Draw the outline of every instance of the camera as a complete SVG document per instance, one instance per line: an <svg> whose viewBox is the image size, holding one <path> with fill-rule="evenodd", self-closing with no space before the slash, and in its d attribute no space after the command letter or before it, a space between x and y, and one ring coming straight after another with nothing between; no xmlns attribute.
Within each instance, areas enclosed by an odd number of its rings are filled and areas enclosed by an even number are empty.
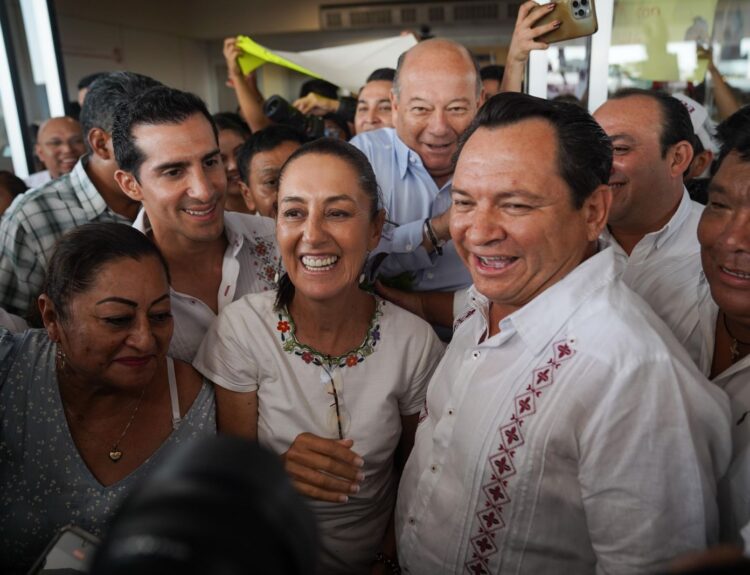
<svg viewBox="0 0 750 575"><path fill-rule="evenodd" d="M316 139L324 136L325 132L324 119L318 116L303 114L282 97L278 95L273 95L266 100L263 105L263 113L274 122L292 127L303 133L310 139Z"/></svg>

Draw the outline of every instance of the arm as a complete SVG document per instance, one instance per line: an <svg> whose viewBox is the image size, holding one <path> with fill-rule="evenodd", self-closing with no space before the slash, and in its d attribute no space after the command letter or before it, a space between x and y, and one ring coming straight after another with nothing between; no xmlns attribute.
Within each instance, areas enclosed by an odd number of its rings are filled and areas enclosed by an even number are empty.
<svg viewBox="0 0 750 575"><path fill-rule="evenodd" d="M257 390L246 393L232 391L216 385L215 389L217 405L217 426L219 432L252 440L257 440L258 411L258 403Z"/></svg>
<svg viewBox="0 0 750 575"><path fill-rule="evenodd" d="M322 116L328 113L337 113L339 106L338 100L328 98L313 92L310 92L305 96L294 101L292 105L305 115L309 114Z"/></svg>
<svg viewBox="0 0 750 575"><path fill-rule="evenodd" d="M376 292L386 299L422 318L429 323L449 328L453 325L454 315L453 309L454 299L454 292L410 292L385 286L377 280L375 286Z"/></svg>
<svg viewBox="0 0 750 575"><path fill-rule="evenodd" d="M707 65L713 81L713 89L715 101L720 120L723 120L730 116L740 108L740 104L735 97L731 87L726 82L721 74L716 67L712 57L712 50L700 47L698 49L698 58L707 58Z"/></svg>
<svg viewBox="0 0 750 575"><path fill-rule="evenodd" d="M717 481L724 473L731 453L728 402L721 390L703 379L695 370L666 359L653 358L617 372L607 379L607 392L591 406L578 441L580 452L578 470L582 500L591 543L597 558L597 573L651 573L659 571L674 557L687 552L702 549L716 540L718 534Z"/></svg>
<svg viewBox="0 0 750 575"><path fill-rule="evenodd" d="M545 15L554 10L556 4L550 3L540 7L535 1L529 0L520 6L506 61L505 70L501 85L500 92L521 92L526 65L531 50L543 50L548 48L548 44L534 39L559 27L560 22L556 20L545 25L534 28L534 24Z"/></svg>
<svg viewBox="0 0 750 575"><path fill-rule="evenodd" d="M28 234L22 225L14 218L10 217L6 214L0 225L0 306L7 311L23 317L30 315L35 304L34 299L41 289L44 278L44 268L46 261L40 245L36 242L34 234Z"/></svg>
<svg viewBox="0 0 750 575"><path fill-rule="evenodd" d="M260 130L270 125L271 121L263 113L263 106L264 98L258 89L254 72L245 78L236 59L242 54L242 50L236 46L236 38L225 38L224 45L224 54L228 70L228 83L234 88L241 112L253 132Z"/></svg>

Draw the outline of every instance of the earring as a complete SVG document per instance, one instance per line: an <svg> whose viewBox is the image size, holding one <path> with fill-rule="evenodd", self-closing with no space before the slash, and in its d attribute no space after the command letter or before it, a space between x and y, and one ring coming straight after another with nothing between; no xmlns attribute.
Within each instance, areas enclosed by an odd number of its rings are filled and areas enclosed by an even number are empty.
<svg viewBox="0 0 750 575"><path fill-rule="evenodd" d="M64 371L66 366L66 355L59 343L57 343L56 352L56 362L59 373L60 372Z"/></svg>
<svg viewBox="0 0 750 575"><path fill-rule="evenodd" d="M367 250L365 259L362 268L362 270L358 278L358 282L359 284L363 284L367 278L366 271L367 267L367 263L371 252Z"/></svg>
<svg viewBox="0 0 750 575"><path fill-rule="evenodd" d="M273 278L274 283L278 285L280 279L282 262L281 263L281 259L279 259L277 267L275 272L274 279Z"/></svg>

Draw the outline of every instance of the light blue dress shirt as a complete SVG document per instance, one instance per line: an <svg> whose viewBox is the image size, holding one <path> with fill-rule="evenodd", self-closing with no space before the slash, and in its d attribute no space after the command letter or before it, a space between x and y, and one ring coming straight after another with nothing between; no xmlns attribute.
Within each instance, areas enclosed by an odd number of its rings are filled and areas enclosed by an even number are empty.
<svg viewBox="0 0 750 575"><path fill-rule="evenodd" d="M379 261L378 254L389 254L376 269L378 274L387 277L395 276L406 271L414 275L412 286L415 291L455 291L471 284L470 274L456 252L452 240L443 247L443 255L430 254L421 246L423 222L426 218L440 215L451 206L450 181L439 189L424 166L420 157L400 140L394 128L385 128L359 134L350 142L365 153L370 161L381 189L387 221L380 244L370 255L370 263Z"/></svg>

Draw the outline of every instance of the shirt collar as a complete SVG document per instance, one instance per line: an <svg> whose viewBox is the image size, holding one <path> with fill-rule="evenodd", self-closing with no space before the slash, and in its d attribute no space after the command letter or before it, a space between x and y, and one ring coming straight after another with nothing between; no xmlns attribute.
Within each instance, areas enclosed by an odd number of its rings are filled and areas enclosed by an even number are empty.
<svg viewBox="0 0 750 575"><path fill-rule="evenodd" d="M679 231L691 213L692 207L692 201L687 191L683 186L683 195L676 211L664 227L658 230L647 234L638 242L638 246L643 242L652 242L653 248L658 250L675 234ZM600 236L604 244L615 246L620 251L624 252L608 227L605 227Z"/></svg>
<svg viewBox="0 0 750 575"><path fill-rule="evenodd" d="M583 262L562 279L547 289L527 304L500 321L501 333L510 329L516 331L533 354L539 353L545 349L554 337L580 306L585 305L590 295L615 280L615 258L612 248L606 248ZM472 286L469 290L469 305L481 312L485 318L489 318L489 300Z"/></svg>
<svg viewBox="0 0 750 575"><path fill-rule="evenodd" d="M404 179L410 166L417 167L424 171L427 177L432 178L424 167L421 157L404 143L395 131L395 129L391 129L393 132L393 137L396 161L400 178ZM442 191L447 188L449 189L452 184L452 177L437 191Z"/></svg>
<svg viewBox="0 0 750 575"><path fill-rule="evenodd" d="M654 244L656 249L660 249L668 240L672 236L677 233L690 214L692 201L687 191L683 185L683 195L676 211L666 225L660 230L646 236L654 235Z"/></svg>
<svg viewBox="0 0 750 575"><path fill-rule="evenodd" d="M81 206L90 206L93 211L93 215L99 215L110 210L105 201L87 174L86 167L88 164L88 155L84 155L78 160L70 174L71 186Z"/></svg>
<svg viewBox="0 0 750 575"><path fill-rule="evenodd" d="M411 161L418 163L421 167L422 163L421 158L406 145L400 138L393 128L393 138L395 154L399 175L402 180L405 177Z"/></svg>

